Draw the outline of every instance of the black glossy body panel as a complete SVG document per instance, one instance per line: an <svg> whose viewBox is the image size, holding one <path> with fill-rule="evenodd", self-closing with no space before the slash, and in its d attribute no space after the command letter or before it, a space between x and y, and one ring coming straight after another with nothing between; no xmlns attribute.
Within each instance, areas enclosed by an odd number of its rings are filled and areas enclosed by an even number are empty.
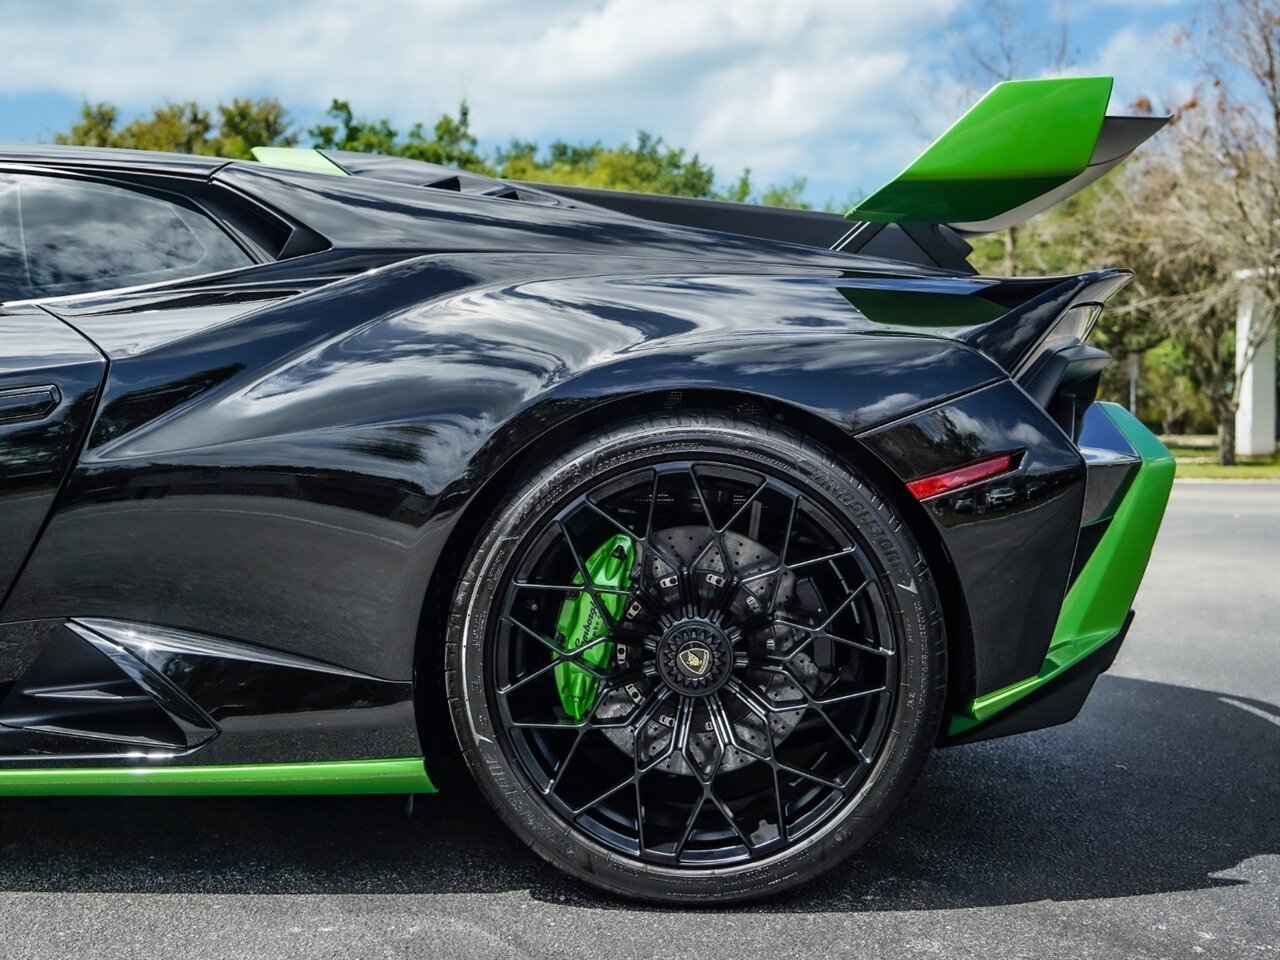
<svg viewBox="0 0 1280 960"><path fill-rule="evenodd" d="M833 248L850 230L850 223L840 214L748 204L704 200L686 197L662 196L578 187L552 186L542 188L565 198L657 221L811 246L825 250ZM522 187L538 187L538 184L521 184Z"/></svg>
<svg viewBox="0 0 1280 960"><path fill-rule="evenodd" d="M228 162L224 159L190 154L161 153L153 151L87 147L74 147L43 144L31 146L7 145L0 149L0 161L17 163L50 169L95 170L119 171L135 174L173 174L206 177Z"/></svg>
<svg viewBox="0 0 1280 960"><path fill-rule="evenodd" d="M611 402L678 390L708 390L778 400L847 432L930 405L1000 376L991 362L955 342L891 333L853 312L837 287L849 282L830 272L806 278L680 274L671 262L666 276L573 276L599 268L595 260L495 257L424 257L274 304L255 304L243 317L116 360L85 455L54 521L3 614L6 619L32 619L45 614L126 618L235 637L393 679L409 677L424 586L461 510L490 477L546 430ZM264 592L262 580L295 569L299 574ZM93 330L94 319L79 315L76 323ZM137 557L138 538L150 546Z"/></svg>
<svg viewBox="0 0 1280 960"><path fill-rule="evenodd" d="M1015 470L956 492L929 499L924 503L952 561L966 597L974 651L974 696L980 696L1036 674L1043 662L1067 586L1084 497L1085 469L1081 454L1048 415L1012 383L1003 382L860 437L896 474L909 481L1006 452L1019 456Z"/></svg>
<svg viewBox="0 0 1280 960"><path fill-rule="evenodd" d="M703 261L754 261L772 266L816 264L910 276L946 275L937 269L831 252L801 245L655 222L605 210L571 205L555 206L373 179L299 173L234 163L216 172L215 182L254 195L344 247L416 250L423 252L492 251L524 252L530 254L588 252L603 256L650 256L683 257Z"/></svg>
<svg viewBox="0 0 1280 960"><path fill-rule="evenodd" d="M412 185L413 172L397 167L397 181L288 172L243 163L42 148L0 153L0 163L121 182L159 179L242 238L268 234L289 239L253 247L263 262L245 269L16 307L32 335L75 345L79 379L62 386L63 433L34 433L47 459L37 505L2 517L29 532L9 563L15 583L0 609L0 690L11 688L66 631L117 647L206 716L218 735L171 752L170 762L229 763L415 755L412 688L420 643L439 644L439 623L419 623L430 584L447 596L457 572L441 565L515 477L592 426L641 411L692 405L743 408L814 434L853 464L869 449L888 468L882 480L899 497L907 481L997 452L1019 453L1017 473L924 505L922 523L956 571L955 618L965 624L966 689L978 694L1036 672L1068 577L1084 495L1084 463L1070 438L1008 378L1017 350L1035 350L1072 299L1055 280L1007 281L636 217L568 200ZM63 374L51 345L26 348L39 386ZM22 485L19 455L0 457L0 497ZM274 218L271 230L236 221L247 213ZM1017 340L1016 350L991 345L1002 328ZM130 644L130 630L152 638L154 649Z"/></svg>
<svg viewBox="0 0 1280 960"><path fill-rule="evenodd" d="M150 762L189 763L296 762L412 756L420 753L410 681L389 681L239 643L160 627L106 620L38 621L19 628L0 626L0 717L0 767L52 761L98 766L133 763L139 750L146 750Z"/></svg>
<svg viewBox="0 0 1280 960"><path fill-rule="evenodd" d="M38 535L65 476L77 458L106 367L105 359L90 342L50 314L33 307L14 314L0 313L0 598L4 597Z"/></svg>

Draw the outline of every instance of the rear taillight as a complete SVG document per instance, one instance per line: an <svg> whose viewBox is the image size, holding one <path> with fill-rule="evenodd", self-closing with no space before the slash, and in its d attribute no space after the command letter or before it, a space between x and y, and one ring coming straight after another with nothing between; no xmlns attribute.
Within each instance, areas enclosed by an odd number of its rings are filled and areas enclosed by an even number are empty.
<svg viewBox="0 0 1280 960"><path fill-rule="evenodd" d="M1012 470L1020 454L1006 453L987 458L973 463L909 482L906 487L917 500L923 500L960 489Z"/></svg>

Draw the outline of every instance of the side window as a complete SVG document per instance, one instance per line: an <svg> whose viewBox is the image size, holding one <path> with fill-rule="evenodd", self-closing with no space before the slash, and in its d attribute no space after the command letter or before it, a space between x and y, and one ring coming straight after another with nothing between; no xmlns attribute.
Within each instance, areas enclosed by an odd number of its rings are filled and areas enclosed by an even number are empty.
<svg viewBox="0 0 1280 960"><path fill-rule="evenodd" d="M0 302L75 294L182 278L250 265L250 257L217 226L195 210L122 187L45 176L0 174Z"/></svg>

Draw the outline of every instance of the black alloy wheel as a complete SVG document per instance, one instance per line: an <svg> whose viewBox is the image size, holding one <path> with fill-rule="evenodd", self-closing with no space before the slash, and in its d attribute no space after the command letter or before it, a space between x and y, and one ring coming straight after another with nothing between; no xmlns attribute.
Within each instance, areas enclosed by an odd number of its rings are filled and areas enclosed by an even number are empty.
<svg viewBox="0 0 1280 960"><path fill-rule="evenodd" d="M882 500L825 451L788 430L718 414L668 414L609 429L544 469L499 510L475 553L457 595L450 630L448 675L455 722L464 753L485 794L524 840L554 864L609 890L654 900L732 900L762 896L810 879L866 841L896 804L918 771L937 730L945 677L941 620L932 581L905 526Z"/></svg>

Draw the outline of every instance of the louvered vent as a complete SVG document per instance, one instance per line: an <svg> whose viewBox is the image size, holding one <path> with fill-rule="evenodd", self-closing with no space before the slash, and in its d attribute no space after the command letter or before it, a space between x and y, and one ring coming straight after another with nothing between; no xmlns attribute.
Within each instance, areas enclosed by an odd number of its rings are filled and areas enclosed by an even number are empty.
<svg viewBox="0 0 1280 960"><path fill-rule="evenodd" d="M115 745L120 750L142 748L187 749L211 737L216 731L211 722L191 724L191 705L181 703L175 716L175 703L161 703L177 695L127 652L101 639L81 636L64 628L45 648L0 703L0 725L33 734L101 742L102 746Z"/></svg>
<svg viewBox="0 0 1280 960"><path fill-rule="evenodd" d="M456 192L461 192L462 188L461 179L457 176L451 176L425 183L422 185L429 188L448 190Z"/></svg>
<svg viewBox="0 0 1280 960"><path fill-rule="evenodd" d="M502 181L491 178L467 174L448 176L419 184L424 187L496 199L500 199L555 206L560 205L560 200L542 191L527 189L518 189Z"/></svg>

